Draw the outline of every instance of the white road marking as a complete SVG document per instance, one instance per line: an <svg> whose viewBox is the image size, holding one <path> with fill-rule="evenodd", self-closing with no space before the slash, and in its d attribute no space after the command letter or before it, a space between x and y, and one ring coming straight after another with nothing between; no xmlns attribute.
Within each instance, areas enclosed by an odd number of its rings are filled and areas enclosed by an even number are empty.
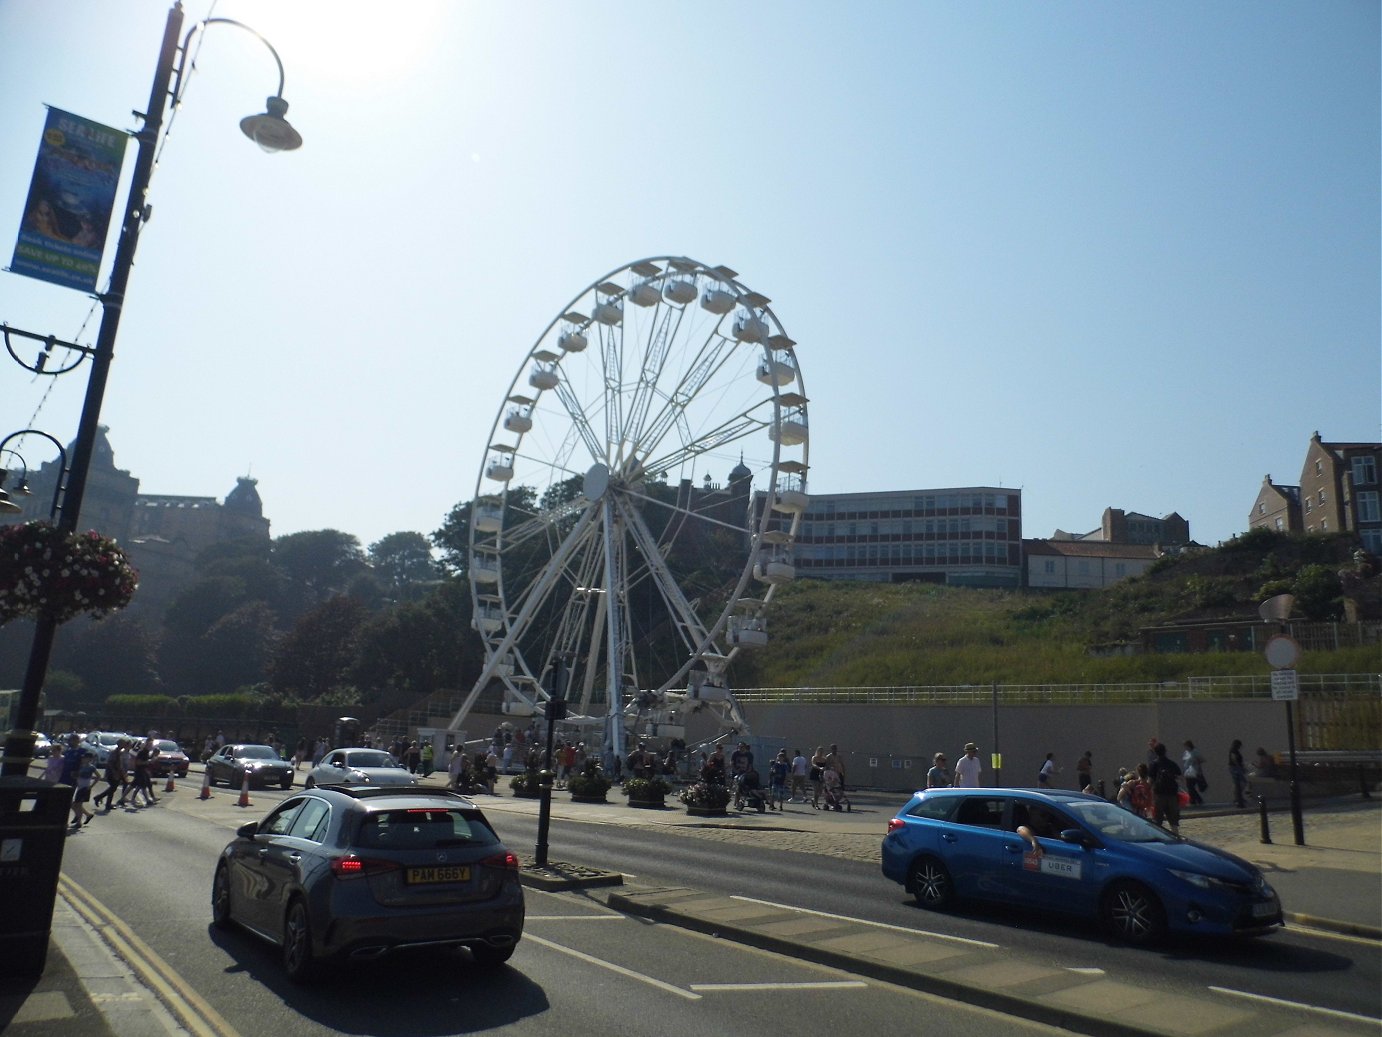
<svg viewBox="0 0 1382 1037"><path fill-rule="evenodd" d="M790 990L809 990L866 988L868 983L861 981L820 981L814 982L807 981L801 982L724 983L720 984L691 984L689 989L699 992L744 992Z"/></svg>
<svg viewBox="0 0 1382 1037"><path fill-rule="evenodd" d="M1067 967L1067 971L1082 975L1102 975L1106 973L1104 969L1096 967Z"/></svg>
<svg viewBox="0 0 1382 1037"><path fill-rule="evenodd" d="M741 896L731 896L730 899L767 906L800 913L850 922L885 929L947 940L973 946L995 949L1001 948L998 944L912 928L883 923L837 914L809 909Z"/></svg>
<svg viewBox="0 0 1382 1037"><path fill-rule="evenodd" d="M529 922L538 921L623 921L627 917L619 914L581 914L579 915L527 915L525 921Z"/></svg>
<svg viewBox="0 0 1382 1037"><path fill-rule="evenodd" d="M690 1000L702 999L700 994L661 981L644 974L595 957L579 951L533 935L524 933L523 941L530 941L616 973L639 981Z"/></svg>
<svg viewBox="0 0 1382 1037"><path fill-rule="evenodd" d="M1209 990L1226 995L1250 1000L1272 1005L1305 1011L1350 1021L1360 1022L1382 1027L1382 1020L1349 1012L1242 991L1216 986L1208 986Z"/></svg>
<svg viewBox="0 0 1382 1037"><path fill-rule="evenodd" d="M1284 933L1298 934L1372 947L1376 947L1378 941L1374 938L1366 937L1320 929L1293 923L1288 927L1280 931Z"/></svg>

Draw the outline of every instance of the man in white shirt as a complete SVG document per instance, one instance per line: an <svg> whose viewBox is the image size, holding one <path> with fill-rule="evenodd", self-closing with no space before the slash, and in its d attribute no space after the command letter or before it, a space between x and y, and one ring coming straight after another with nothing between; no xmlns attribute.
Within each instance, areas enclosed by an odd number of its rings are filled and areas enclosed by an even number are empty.
<svg viewBox="0 0 1382 1037"><path fill-rule="evenodd" d="M787 802L806 802L806 782L809 762L800 748L797 748L791 764L790 774L791 780L791 797Z"/></svg>
<svg viewBox="0 0 1382 1037"><path fill-rule="evenodd" d="M978 755L978 746L973 742L968 742L964 747L964 754L956 763L954 769L954 787L967 788L980 788L980 776L982 765Z"/></svg>

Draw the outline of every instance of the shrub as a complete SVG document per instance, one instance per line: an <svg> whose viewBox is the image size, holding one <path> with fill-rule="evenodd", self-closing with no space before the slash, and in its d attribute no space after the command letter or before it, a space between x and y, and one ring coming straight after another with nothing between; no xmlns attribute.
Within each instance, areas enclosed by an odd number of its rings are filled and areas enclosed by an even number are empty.
<svg viewBox="0 0 1382 1037"><path fill-rule="evenodd" d="M606 794L612 784L601 770L597 760L587 760L581 772L573 776L568 780L567 787L572 794L587 796L598 796Z"/></svg>
<svg viewBox="0 0 1382 1037"><path fill-rule="evenodd" d="M682 790L678 797L685 805L716 809L722 809L728 806L730 795L727 785L718 783L708 783L704 781L698 781Z"/></svg>
<svg viewBox="0 0 1382 1037"><path fill-rule="evenodd" d="M623 791L630 800L651 801L661 801L671 789L670 784L661 778L653 778L631 778L626 780L623 785Z"/></svg>

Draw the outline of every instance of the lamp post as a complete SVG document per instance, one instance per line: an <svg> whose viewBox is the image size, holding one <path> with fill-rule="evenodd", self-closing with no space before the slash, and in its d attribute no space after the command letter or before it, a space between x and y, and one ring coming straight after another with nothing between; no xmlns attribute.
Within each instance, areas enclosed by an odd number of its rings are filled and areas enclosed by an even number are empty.
<svg viewBox="0 0 1382 1037"><path fill-rule="evenodd" d="M168 13L147 109L139 114L144 124L136 135L138 149L107 291L100 296L102 315L95 346L90 352L91 368L60 504L56 504L58 530L70 534L76 531L98 429L99 419L116 337L140 231L150 212L146 200L165 111L180 102L191 37L211 24L230 24L251 32L271 51L279 71L278 94L269 98L266 113L241 120L241 130L265 151L292 150L301 145L301 138L283 117L288 105L282 100L283 67L276 51L260 34L233 19L211 18L193 25L180 49L177 40L183 24L183 5L177 0ZM38 705L58 624L49 616L38 617L13 728L8 732L0 775L25 775L32 758Z"/></svg>

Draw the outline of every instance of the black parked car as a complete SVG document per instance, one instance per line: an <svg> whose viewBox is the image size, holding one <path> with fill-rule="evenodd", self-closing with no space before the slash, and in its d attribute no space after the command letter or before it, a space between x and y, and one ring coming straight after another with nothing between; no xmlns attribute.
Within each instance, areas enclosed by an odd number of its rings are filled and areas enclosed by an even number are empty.
<svg viewBox="0 0 1382 1037"><path fill-rule="evenodd" d="M331 785L304 790L285 800L262 821L244 824L220 855L212 884L213 924L224 929L234 922L280 948L284 970L293 982L306 981L324 962L367 961L402 950L467 949L477 964L495 965L508 961L523 933L525 910L518 858L506 849L480 810L468 799L441 788Z"/></svg>
<svg viewBox="0 0 1382 1037"><path fill-rule="evenodd" d="M294 772L293 764L289 761L282 760L274 749L266 745L240 744L227 744L212 755L206 763L206 771L211 785L222 781L234 787L241 787L247 774L251 787L266 787L277 784L284 789L292 788Z"/></svg>

